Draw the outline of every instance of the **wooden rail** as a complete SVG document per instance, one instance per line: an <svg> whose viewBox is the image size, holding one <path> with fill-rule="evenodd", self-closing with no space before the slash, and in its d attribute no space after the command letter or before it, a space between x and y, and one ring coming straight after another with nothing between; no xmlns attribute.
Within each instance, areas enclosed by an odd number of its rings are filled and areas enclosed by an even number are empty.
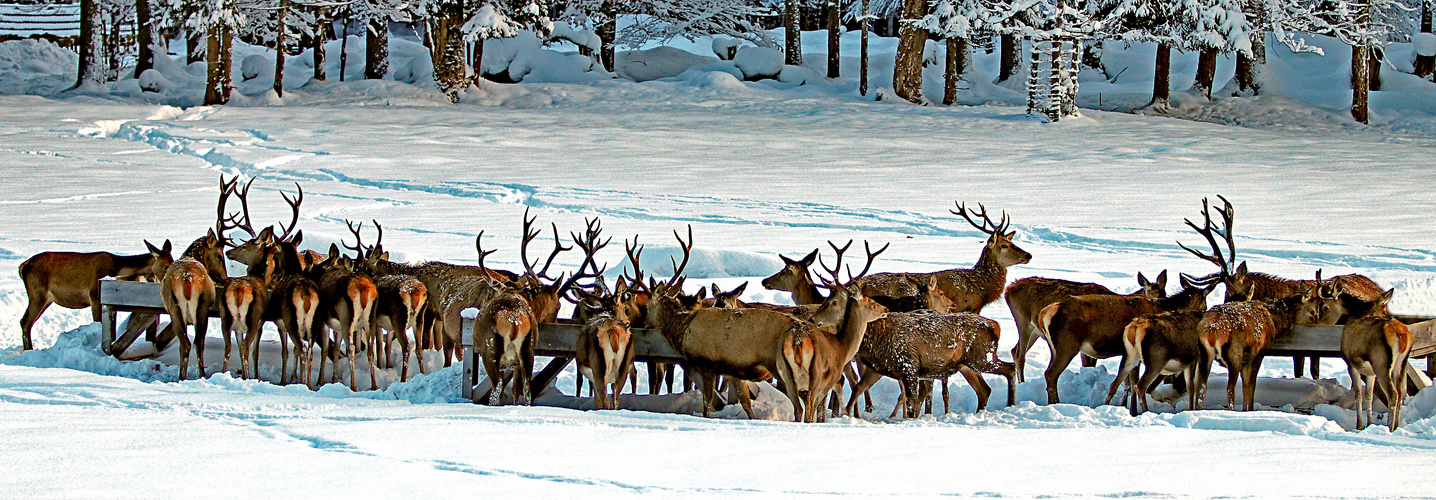
<svg viewBox="0 0 1436 500"><path fill-rule="evenodd" d="M102 350L118 358L137 340L140 332L146 332L146 340L151 342L162 352L175 335L167 330L158 333L158 315L165 313L158 283L103 280L101 284L102 324ZM1266 352L1266 356L1298 356L1323 358L1341 358L1340 343L1342 327L1337 325L1297 325L1291 334L1276 338ZM536 348L536 355L554 358L534 375L531 385L537 390L546 387L574 358L576 341L581 325L569 323L539 324ZM651 329L634 329L632 333L637 351L634 359L641 361L679 362L684 359L662 336L659 331ZM461 348L465 351L463 397L475 401L486 400L487 392L476 394L483 372L474 350L473 319L466 317L463 323ZM1433 357L1436 353L1436 320L1428 317L1397 316L1408 325L1416 339L1411 358L1427 357L1427 374L1432 374ZM1431 380L1408 364L1408 372L1415 385L1429 385ZM122 311L132 313L122 333L117 336L116 314ZM217 305L210 312L210 317L219 317Z"/></svg>
<svg viewBox="0 0 1436 500"><path fill-rule="evenodd" d="M550 384L556 377L574 358L576 350L576 339L583 325L572 323L545 323L539 325L535 349L536 356L552 356L551 360L532 377L531 385L536 394ZM463 383L461 389L462 397L477 402L486 401L489 390L476 391L486 376L476 353L473 332L474 320L466 316L463 322L461 337L462 348L465 353ZM656 329L631 329L631 339L634 344L636 361L682 362L683 358Z"/></svg>

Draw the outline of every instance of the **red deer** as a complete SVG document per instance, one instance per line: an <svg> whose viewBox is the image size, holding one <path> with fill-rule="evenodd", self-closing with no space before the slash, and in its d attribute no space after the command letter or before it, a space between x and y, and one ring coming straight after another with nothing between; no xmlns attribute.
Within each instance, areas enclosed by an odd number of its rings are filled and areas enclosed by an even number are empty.
<svg viewBox="0 0 1436 500"><path fill-rule="evenodd" d="M299 379L303 370L305 383L309 383L312 365L312 344L318 341L318 335L313 331L319 306L318 286L306 275L317 261L304 254L318 254L311 251L300 252L297 248L303 241L302 231L296 231L300 207L304 198L301 186L296 183L298 194L294 197L281 193L291 212L289 225L279 224L283 234L276 236L272 225L256 232L252 225L248 205L248 195L253 179L237 195L242 207L240 212L228 217L226 226L246 232L251 239L235 246L224 253L229 258L248 265L245 277L235 279L225 289L224 305L245 303L242 291L257 289L252 285L245 288L244 283L250 279L260 280L268 286L267 301L255 309L262 313L263 320L274 322L280 333L281 350L280 383L284 384L293 379ZM241 341L241 355L252 368L258 369L258 342L261 331L256 327L247 330ZM291 339L295 344L297 357L292 378L288 366ZM229 311L230 316L240 316L236 311Z"/></svg>
<svg viewBox="0 0 1436 500"><path fill-rule="evenodd" d="M1357 399L1357 430L1362 429L1371 424L1373 419L1374 391L1378 389L1385 394L1390 413L1387 418L1389 430L1394 431L1403 423L1401 415L1406 395L1406 367L1414 342L1414 337L1404 324L1390 316L1385 307L1395 289L1386 291L1374 304L1372 314L1351 320L1344 326L1341 344L1341 352L1348 365L1348 370Z"/></svg>
<svg viewBox="0 0 1436 500"><path fill-rule="evenodd" d="M1057 279L1031 277L1014 281L1006 290L1005 299L1017 327L1018 341L1011 352L1016 365L1018 382L1025 381L1025 361L1029 350L1040 336L1035 321L1040 311L1047 306L1069 296L1086 295L1117 295L1109 289L1096 283L1083 283ZM1149 281L1142 273L1138 273L1139 290L1128 296L1140 296L1152 299L1159 299L1166 296L1167 273L1163 270L1154 281Z"/></svg>
<svg viewBox="0 0 1436 500"><path fill-rule="evenodd" d="M619 396L633 369L633 361L636 351L632 342L628 322L617 318L609 313L601 313L587 320L577 339L575 355L580 374L579 384L581 388L582 378L588 378L593 389L595 409L619 409Z"/></svg>
<svg viewBox="0 0 1436 500"><path fill-rule="evenodd" d="M501 403L504 389L512 385L512 401L521 404L532 404L531 382L537 321L529 306L529 302L515 292L507 291L484 303L474 324L474 338L476 355L480 357L493 387L489 395L488 404Z"/></svg>
<svg viewBox="0 0 1436 500"><path fill-rule="evenodd" d="M412 324L416 327L416 342L419 336L418 321L424 312L428 299L428 289L417 277L408 274L383 272L393 268L381 266L379 262L388 261L388 253L382 250L382 226L373 221L378 233L375 243L367 246L362 243L362 222L357 226L345 220L356 237L356 243L352 248L346 244L346 248L355 250L363 271L374 279L378 294L375 310L376 333L389 332L393 340L378 334L378 358L387 366L392 356L391 343L396 340L400 345L402 361L400 381L407 381L412 350L407 331ZM419 353L419 371L424 372L422 353Z"/></svg>
<svg viewBox="0 0 1436 500"><path fill-rule="evenodd" d="M1049 404L1059 402L1057 389L1059 377L1079 352L1097 360L1124 354L1123 331L1132 320L1141 315L1172 311L1198 311L1206 309L1205 298L1216 285L1198 286L1183 275L1182 280L1184 289L1175 296L1155 300L1138 296L1102 295L1083 295L1067 297L1042 309L1037 317L1037 324L1052 349L1052 359L1045 372Z"/></svg>
<svg viewBox="0 0 1436 500"><path fill-rule="evenodd" d="M900 407L907 418L917 417L922 410L927 381L935 379L945 380L952 374L961 372L978 395L978 411L986 408L990 389L980 373L996 373L1008 379L1008 405L1015 403L1014 364L1000 360L995 353L1001 330L996 322L969 312L948 313L924 310L904 313L889 313L886 318L871 323L856 356L863 367L862 379L855 385L847 407L847 413L857 415L857 395L864 393L883 376L895 378L903 389L903 396L894 410L895 415Z"/></svg>
<svg viewBox="0 0 1436 500"><path fill-rule="evenodd" d="M347 256L341 255L337 246L331 244L327 259L311 270L311 278L318 284L321 306L316 319L335 333L334 337L320 334L319 378L323 380L323 369L329 356L331 342L339 342L347 347L350 373L349 388L357 392L358 344L365 338L374 334L373 317L378 291L372 279L356 270L354 262ZM371 342L368 350L370 367L370 389L378 387L375 377L375 344ZM337 379L337 363L330 380Z"/></svg>
<svg viewBox="0 0 1436 500"><path fill-rule="evenodd" d="M1244 394L1242 409L1253 410L1257 375L1264 356L1264 351L1275 337L1289 333L1294 325L1299 309L1308 296L1304 291L1278 300L1261 302L1251 301L1228 302L1211 308L1198 324L1198 334L1204 350L1204 357L1200 364L1198 378L1192 389L1199 392L1196 401L1203 401L1212 360L1219 362L1229 370L1227 394L1228 406L1235 409L1236 380L1241 376Z"/></svg>
<svg viewBox="0 0 1436 500"><path fill-rule="evenodd" d="M666 283L651 287L653 295L647 308L649 325L657 326L672 346L685 357L685 367L698 375L702 383L703 416L708 416L714 408L717 376L731 376L744 380L765 380L778 374L782 345L789 337L789 329L800 320L789 314L765 309L728 309L704 308L690 311L680 299L682 293L677 287L692 244L691 228L688 243L674 232L684 251L684 265L675 264L675 276ZM836 325L840 320L844 304L828 305L815 316L815 324ZM794 401L795 417L801 415L799 403ZM791 382L779 379L787 388ZM741 396L747 391L738 391Z"/></svg>
<svg viewBox="0 0 1436 500"><path fill-rule="evenodd" d="M1133 399L1132 406L1133 413L1149 411L1147 397L1155 386L1160 376L1181 373L1190 384L1197 379L1199 363L1204 358L1204 351L1198 336L1198 324L1205 311L1177 311L1143 315L1132 320L1124 330L1122 340L1125 352L1120 370L1110 389L1105 402L1109 405L1120 384L1127 382ZM1195 396L1195 391L1188 390L1189 409L1199 409L1202 405ZM1144 367L1139 379L1136 371L1139 365Z"/></svg>
<svg viewBox="0 0 1436 500"><path fill-rule="evenodd" d="M31 332L34 324L52 303L71 309L91 308L94 321L101 321L100 280L109 276L124 281L152 279L163 274L173 261L171 242L167 240L158 248L146 241L148 253L124 256L103 252L86 253L64 252L45 252L34 255L19 266L19 275L24 283L29 299L28 306L20 321L22 334L22 350L34 349Z"/></svg>
<svg viewBox="0 0 1436 500"><path fill-rule="evenodd" d="M1219 272L1197 279L1201 282L1220 282L1226 285L1226 302L1243 300L1270 301L1305 292L1320 280L1291 280L1262 273L1248 272L1246 261L1237 266L1237 261L1232 228L1234 213L1231 203L1222 196L1218 196L1225 206L1215 209L1222 220L1222 225L1218 226L1213 223L1210 206L1207 200L1203 200L1204 225L1200 228L1188 218L1185 223L1204 237L1212 249L1212 253L1208 255L1179 244L1190 253L1217 266ZM1326 283L1333 288L1334 295L1348 295L1368 303L1376 302L1383 290L1371 279L1362 275L1353 274L1332 277ZM1295 377L1302 377L1306 358L1296 357L1294 361ZM1312 378L1319 378L1319 365L1316 358L1311 358ZM1226 256L1217 240L1219 235L1226 246Z"/></svg>
<svg viewBox="0 0 1436 500"><path fill-rule="evenodd" d="M840 386L844 370L855 357L871 322L888 316L887 309L872 299L861 295L856 289L849 290L840 285L832 285L830 294L846 302L845 314L835 334L816 327L809 323L796 324L790 331L789 341L782 344L783 363L778 367L790 400L802 403L795 405L803 410L798 419L804 423L825 420L826 413L818 414L825 406L830 393L836 393L836 406L839 410L843 407Z"/></svg>
<svg viewBox="0 0 1436 500"><path fill-rule="evenodd" d="M195 348L200 378L205 378L204 350L209 313L216 303L216 282L223 283L227 278L223 260L220 252L222 241L211 228L207 234L190 245L180 258L168 267L161 281L161 295L165 310L171 317L170 331L179 339L180 359L180 380L186 380L191 344ZM195 325L193 345L187 331L189 325Z"/></svg>
<svg viewBox="0 0 1436 500"><path fill-rule="evenodd" d="M968 312L979 313L983 307L995 301L1001 296L1006 285L1006 267L1030 262L1032 255L1012 243L1015 232L1008 232L1009 220L1004 213L1000 223L994 223L989 217L985 208L980 205L980 212L967 210L965 205L958 203L958 210L949 212L963 217L974 227L989 235L981 255L972 269L955 269L933 273L881 273L870 275L857 282L864 295L873 297L881 303L892 304L901 299L921 293L921 285L928 281L927 275L937 275L941 292L953 301L953 312ZM974 221L973 217L981 217L982 223ZM918 301L907 300L911 306Z"/></svg>

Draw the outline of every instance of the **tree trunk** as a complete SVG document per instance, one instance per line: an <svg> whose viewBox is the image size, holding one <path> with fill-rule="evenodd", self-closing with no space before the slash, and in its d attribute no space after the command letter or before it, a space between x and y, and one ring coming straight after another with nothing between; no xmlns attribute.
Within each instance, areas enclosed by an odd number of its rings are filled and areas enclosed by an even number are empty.
<svg viewBox="0 0 1436 500"><path fill-rule="evenodd" d="M1012 34L1003 34L1000 38L1000 60L999 75L997 81L999 83L1006 81L1017 74L1020 63L1022 48L1021 40Z"/></svg>
<svg viewBox="0 0 1436 500"><path fill-rule="evenodd" d="M613 0L607 0L602 4L601 11L604 21L596 27L601 46L600 52L603 65L606 71L613 72L615 68L616 49L615 45L616 37L616 28L617 6ZM476 72L479 66L475 66Z"/></svg>
<svg viewBox="0 0 1436 500"><path fill-rule="evenodd" d="M838 78L840 75L840 50L841 22L839 4L838 0L830 0L828 4L827 15L828 47L828 78Z"/></svg>
<svg viewBox="0 0 1436 500"><path fill-rule="evenodd" d="M1246 95L1260 95L1264 93L1262 87L1265 83L1266 61L1264 35L1253 35L1251 41L1252 57L1247 57L1244 53L1238 52L1235 79L1239 93Z"/></svg>
<svg viewBox="0 0 1436 500"><path fill-rule="evenodd" d="M135 0L136 23L137 53L135 75L136 79L146 70L153 68L154 58L155 34L151 17L151 8L149 0Z"/></svg>
<svg viewBox="0 0 1436 500"><path fill-rule="evenodd" d="M1374 91L1381 91L1381 61L1383 54L1383 49L1379 46L1373 46L1368 48L1368 78L1369 90Z"/></svg>
<svg viewBox="0 0 1436 500"><path fill-rule="evenodd" d="M341 41L341 52L339 57L340 63L340 68L339 81L344 82L346 78L347 56L347 46L348 38L347 34L348 24L348 18L344 18L341 29L339 30L338 35Z"/></svg>
<svg viewBox="0 0 1436 500"><path fill-rule="evenodd" d="M1170 96L1170 73L1171 45L1166 43L1159 43L1156 52L1153 98L1149 106L1167 108Z"/></svg>
<svg viewBox="0 0 1436 500"><path fill-rule="evenodd" d="M958 83L962 78L966 65L968 45L966 39L960 38L948 38L947 43L945 73L945 79L943 104L950 105L956 103L956 98Z"/></svg>
<svg viewBox="0 0 1436 500"><path fill-rule="evenodd" d="M431 33L434 49L431 50L435 81L440 91L445 93L453 103L458 101L460 91L464 89L468 83L465 72L464 57L464 49L461 27L465 21L462 10L456 4L445 8L439 17L435 20Z"/></svg>
<svg viewBox="0 0 1436 500"><path fill-rule="evenodd" d="M273 84L273 88L279 97L283 98L283 88L284 66L286 58L286 37L288 30L286 22L286 18L289 5L289 0L280 0L277 12L276 41L275 47L276 51L276 58L275 75Z"/></svg>
<svg viewBox="0 0 1436 500"><path fill-rule="evenodd" d="M801 16L797 4L797 0L784 0L785 51L785 65L802 66L801 37Z"/></svg>
<svg viewBox="0 0 1436 500"><path fill-rule="evenodd" d="M474 73L473 84L479 86L483 78L482 63L484 52L484 39L480 39L475 42L471 50L472 54L472 66Z"/></svg>
<svg viewBox="0 0 1436 500"><path fill-rule="evenodd" d="M101 11L97 4L98 0L81 0L80 15L80 31L77 78L75 88L79 88L88 84L99 85L103 83L104 73L100 52L102 45L102 23L100 19Z"/></svg>
<svg viewBox="0 0 1436 500"><path fill-rule="evenodd" d="M870 20L868 16L869 0L862 0L862 15L860 23L861 27L860 54L860 78L859 91L861 96L866 96L869 87L868 80L869 58L868 50L870 26Z"/></svg>
<svg viewBox="0 0 1436 500"><path fill-rule="evenodd" d="M218 105L227 103L230 94L231 82L230 70L231 60L229 56L230 40L231 35L227 28L216 26L209 29L208 44L206 55L206 60L208 68L208 75L204 104L209 105Z"/></svg>
<svg viewBox="0 0 1436 500"><path fill-rule="evenodd" d="M365 79L382 79L387 76L389 65L388 23L386 19L372 19L368 24L366 44Z"/></svg>
<svg viewBox="0 0 1436 500"><path fill-rule="evenodd" d="M331 28L324 11L321 7L316 14L317 27L316 25L313 41L313 64L314 70L313 79L317 81L323 81L327 79L326 68L327 62L325 50Z"/></svg>
<svg viewBox="0 0 1436 500"><path fill-rule="evenodd" d="M1359 123L1367 124L1369 119L1367 102L1369 86L1368 82L1369 76L1367 60L1368 46L1354 46L1352 52L1352 101L1351 112L1354 119Z"/></svg>
<svg viewBox="0 0 1436 500"><path fill-rule="evenodd" d="M1200 94L1205 98L1210 100L1214 82L1216 62L1218 53L1215 49L1203 49L1200 53L1199 59L1194 82L1192 90Z"/></svg>
<svg viewBox="0 0 1436 500"><path fill-rule="evenodd" d="M1428 80L1432 80L1433 75L1436 75L1436 55L1428 56L1422 56L1418 55L1415 60L1414 65L1414 74ZM1424 0L1422 3L1422 11L1420 21L1420 33L1432 33L1433 28L1431 4L1432 0Z"/></svg>
<svg viewBox="0 0 1436 500"><path fill-rule="evenodd" d="M899 28L899 44L896 51L893 84L895 95L914 103L920 103L924 101L922 85L923 55L928 31L917 27L913 22L901 22ZM926 5L925 0L903 0L900 17L904 21L915 21L925 15Z"/></svg>
<svg viewBox="0 0 1436 500"><path fill-rule="evenodd" d="M106 59L107 65L105 73L105 81L109 81L117 79L121 63L120 56L122 15L118 12L112 12L105 30L106 34L104 38Z"/></svg>
<svg viewBox="0 0 1436 500"><path fill-rule="evenodd" d="M204 38L200 32L186 32L186 63L191 64L204 61L206 60L204 52Z"/></svg>

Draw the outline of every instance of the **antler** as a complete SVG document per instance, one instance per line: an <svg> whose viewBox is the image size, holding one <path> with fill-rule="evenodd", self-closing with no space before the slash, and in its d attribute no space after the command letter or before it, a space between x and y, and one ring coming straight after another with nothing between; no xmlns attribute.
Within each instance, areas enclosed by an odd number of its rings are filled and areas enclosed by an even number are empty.
<svg viewBox="0 0 1436 500"><path fill-rule="evenodd" d="M1232 228L1234 214L1232 206L1228 200L1218 194L1219 199L1224 203L1224 208L1216 209L1223 222L1225 229L1214 226L1212 222L1211 209L1208 199L1204 198L1202 211L1204 219L1203 227L1199 227L1189 219L1184 219L1185 223L1204 237L1212 248L1212 255L1207 255L1192 249L1179 242L1179 247L1206 261L1213 263L1219 267L1220 272L1200 278L1191 278L1192 283L1209 283L1214 280L1220 278L1224 279L1231 276L1233 266L1236 259ZM1222 236L1227 245L1229 255L1224 259L1221 247L1216 239L1216 235Z"/></svg>
<svg viewBox="0 0 1436 500"><path fill-rule="evenodd" d="M572 249L572 247L563 247L555 222L552 225L554 236L555 247L541 270L535 273L533 266L527 259L527 245L538 237L542 230L532 230L532 226L538 217L529 218L529 209L525 209L523 227L523 239L521 245L521 258L528 276L535 278L553 279L545 274L559 253Z"/></svg>
<svg viewBox="0 0 1436 500"><path fill-rule="evenodd" d="M821 266L833 279L822 278L823 281L834 284L841 282L841 277L842 261L844 253L851 247L853 240L849 240L847 244L840 248L829 239L828 243L834 250L836 254L836 259L835 264L832 268L828 268L820 255L818 259Z"/></svg>
<svg viewBox="0 0 1436 500"><path fill-rule="evenodd" d="M484 263L484 261L487 256L496 252L496 250L483 251L481 240L485 232L481 230L476 237L475 241L478 254L478 266L485 271L485 275L487 275L487 269Z"/></svg>
<svg viewBox="0 0 1436 500"><path fill-rule="evenodd" d="M638 242L638 237L636 234L631 247L628 240L624 240L625 251L628 261L635 275L629 278L626 269L622 277L633 283L635 287L643 288L643 274L640 268L640 258L643 248Z"/></svg>
<svg viewBox="0 0 1436 500"><path fill-rule="evenodd" d="M297 182L295 183L298 193L295 198L291 198L285 193L281 192L281 196L285 199L286 203L291 207L292 214L292 219L288 227L281 224L282 235L277 238L282 241L287 240L292 236L292 231L296 228L299 217L299 209L304 197L302 187Z"/></svg>
<svg viewBox="0 0 1436 500"><path fill-rule="evenodd" d="M958 211L949 210L952 214L961 216L965 219L973 226L983 232L990 235L995 233L999 234L1004 233L1010 224L1010 220L1008 215L1004 210L1000 224L994 224L989 217L987 210L983 204L979 203L979 208L980 212L974 212L969 216L970 210L965 207L965 203L960 202L956 202ZM982 218L982 223L975 222L973 216Z"/></svg>
<svg viewBox="0 0 1436 500"><path fill-rule="evenodd" d="M871 251L869 242L865 240L865 251L867 254L867 261L862 271L856 275L853 275L850 268L848 268L849 284L866 275L876 257L890 247L890 243L886 244L876 252Z"/></svg>
<svg viewBox="0 0 1436 500"><path fill-rule="evenodd" d="M341 240L341 244L348 250L352 250L356 252L356 259L363 259L365 255L365 247L362 243L362 231L363 225L360 221L357 226L349 220L345 219L346 224L351 232L356 238L356 244L351 246Z"/></svg>
<svg viewBox="0 0 1436 500"><path fill-rule="evenodd" d="M231 215L226 215L225 206L230 195L236 192L238 176L226 182L222 173L220 179L220 195L217 205L216 235L220 238L223 244L233 246L232 242L224 236L226 232L232 229L242 229L249 233L251 238L255 237L256 233L248 223L247 201L246 201L249 185L253 183L253 178L245 187L244 193L240 195L241 202L245 204L245 219L243 223L236 220L237 214Z"/></svg>
<svg viewBox="0 0 1436 500"><path fill-rule="evenodd" d="M600 281L602 275L607 269L606 263L601 270L595 259L595 253L609 244L613 238L601 239L602 228L600 220L596 216L593 220L585 219L586 227L584 234L581 238L577 233L570 233L576 246L584 252L584 259L577 271L571 275L562 285L558 292L576 304L577 300L569 297L568 292L573 288L589 289L591 293L602 288ZM582 285L577 282L583 279L592 279L596 281L587 285ZM593 272L586 272L591 267Z"/></svg>
<svg viewBox="0 0 1436 500"><path fill-rule="evenodd" d="M690 258L694 242L691 223L688 227L688 240L686 244L683 239L675 229L673 232L675 237L678 241L678 243L683 252L683 258L681 264L670 256L670 260L673 264L674 269L673 274L666 286L672 287L676 285Z"/></svg>

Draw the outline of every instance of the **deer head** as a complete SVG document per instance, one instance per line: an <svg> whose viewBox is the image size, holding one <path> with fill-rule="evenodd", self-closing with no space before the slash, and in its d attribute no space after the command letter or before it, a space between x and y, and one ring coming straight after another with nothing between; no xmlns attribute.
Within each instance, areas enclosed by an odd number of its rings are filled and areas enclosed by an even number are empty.
<svg viewBox="0 0 1436 500"><path fill-rule="evenodd" d="M1012 241L1016 231L1006 231L1010 225L1010 220L1004 211L1000 223L994 223L989 217L984 205L980 204L978 211L971 211L962 203L957 203L957 211L949 210L952 214L961 216L975 228L989 235L986 245L984 255L995 260L1002 267L1029 263L1032 257L1030 253L1016 246ZM980 223L976 221L974 217L982 219Z"/></svg>

